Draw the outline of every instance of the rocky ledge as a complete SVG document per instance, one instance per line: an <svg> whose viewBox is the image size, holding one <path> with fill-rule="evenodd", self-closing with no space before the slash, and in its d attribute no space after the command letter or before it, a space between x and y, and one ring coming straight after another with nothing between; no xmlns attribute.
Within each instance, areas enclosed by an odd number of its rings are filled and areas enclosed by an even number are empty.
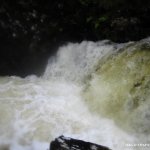
<svg viewBox="0 0 150 150"><path fill-rule="evenodd" d="M55 139L55 140L51 142L50 147L50 149L48 150L110 150L110 149L104 146L103 146L96 144L88 142L87 142L80 140L66 137L62 136L59 137Z"/></svg>

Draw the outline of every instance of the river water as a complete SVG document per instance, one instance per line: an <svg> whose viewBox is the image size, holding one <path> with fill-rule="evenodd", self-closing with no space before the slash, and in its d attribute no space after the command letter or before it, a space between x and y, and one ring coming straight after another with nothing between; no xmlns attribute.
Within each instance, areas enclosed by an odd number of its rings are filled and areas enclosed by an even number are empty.
<svg viewBox="0 0 150 150"><path fill-rule="evenodd" d="M0 77L0 150L48 150L50 141L51 141L58 136L63 135L70 137L88 141L107 146L114 150L148 150L150 147L150 71L150 39L148 38L138 42L131 42L123 44L119 44L113 43L107 40L98 42L94 42L84 41L80 43L69 43L59 48L59 49L56 55L50 58L43 76L39 77L32 75L22 78L15 76Z"/></svg>

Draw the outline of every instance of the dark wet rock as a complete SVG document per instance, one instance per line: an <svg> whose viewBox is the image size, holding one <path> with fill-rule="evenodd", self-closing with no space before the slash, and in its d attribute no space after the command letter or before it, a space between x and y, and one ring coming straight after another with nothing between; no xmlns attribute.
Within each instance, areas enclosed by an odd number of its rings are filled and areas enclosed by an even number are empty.
<svg viewBox="0 0 150 150"><path fill-rule="evenodd" d="M41 75L43 72L47 63L48 58L56 53L57 48L61 45L67 42L79 42L83 40L90 40L95 41L105 39L109 39L115 42L125 42L129 41L138 40L145 38L150 35L150 0L113 0L115 1L107 0L73 0L69 1L63 0L57 0L53 1L47 0L43 1L35 0L21 0L17 1L7 0L1 0L0 3L0 75L16 75L25 76L29 74L34 74Z"/></svg>
<svg viewBox="0 0 150 150"><path fill-rule="evenodd" d="M51 142L50 146L50 150L110 150L109 148L96 144L88 142L87 142L80 140L70 138L62 136L59 137L55 139L55 140Z"/></svg>

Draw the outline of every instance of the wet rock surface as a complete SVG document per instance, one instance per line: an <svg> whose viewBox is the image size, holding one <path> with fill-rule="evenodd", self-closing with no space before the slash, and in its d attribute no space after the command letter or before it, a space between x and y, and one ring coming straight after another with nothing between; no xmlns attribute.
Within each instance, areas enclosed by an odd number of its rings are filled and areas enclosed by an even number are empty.
<svg viewBox="0 0 150 150"><path fill-rule="evenodd" d="M150 35L150 15L150 1L146 0L134 0L130 1L126 0L114 0L113 2L110 0L94 0L74 0L70 1L62 0L57 0L53 1L49 0L42 1L36 0L20 0L16 1L8 0L1 0L0 3L0 75L14 75L25 76L31 74L42 75L43 72L47 63L48 58L56 53L56 51L59 46L68 42L79 42L83 40L90 40L95 41L105 39L109 39L116 42L125 42L133 40L139 40L146 37Z"/></svg>
<svg viewBox="0 0 150 150"><path fill-rule="evenodd" d="M59 137L55 139L55 140L51 142L50 146L50 150L110 150L109 148L99 145L93 143L87 142L80 140L70 138L62 136Z"/></svg>

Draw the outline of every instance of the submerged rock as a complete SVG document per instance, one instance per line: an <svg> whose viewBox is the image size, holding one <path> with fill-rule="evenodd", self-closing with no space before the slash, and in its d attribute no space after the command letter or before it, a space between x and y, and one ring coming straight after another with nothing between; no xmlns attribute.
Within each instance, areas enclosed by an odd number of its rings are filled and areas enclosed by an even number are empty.
<svg viewBox="0 0 150 150"><path fill-rule="evenodd" d="M109 148L99 145L93 143L87 142L80 140L70 138L62 136L59 137L55 139L55 140L51 142L50 146L50 150L110 150Z"/></svg>

